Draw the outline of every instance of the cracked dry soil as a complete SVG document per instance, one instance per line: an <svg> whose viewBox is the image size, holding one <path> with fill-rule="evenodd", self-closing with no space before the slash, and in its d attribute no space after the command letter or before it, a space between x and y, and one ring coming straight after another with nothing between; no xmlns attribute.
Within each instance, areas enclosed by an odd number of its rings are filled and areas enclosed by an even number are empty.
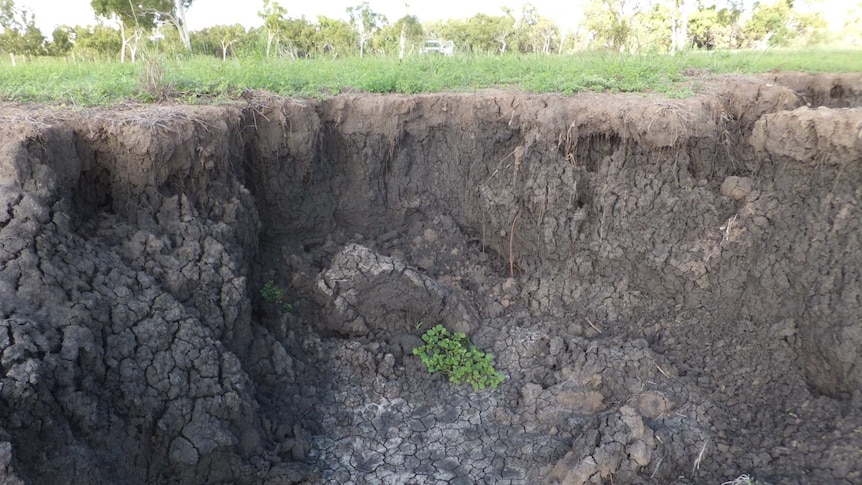
<svg viewBox="0 0 862 485"><path fill-rule="evenodd" d="M718 484L746 473L773 484L862 483L862 95L862 75L782 75L703 78L703 93L681 101L641 95L583 94L571 97L500 92L406 96L351 95L316 101L277 98L259 92L241 104L214 106L139 106L77 110L31 105L0 105L0 483L301 483ZM498 389L477 392L428 374L412 352L423 330L437 323L468 333L508 377ZM258 291L270 280L285 288L291 311L262 300Z"/></svg>

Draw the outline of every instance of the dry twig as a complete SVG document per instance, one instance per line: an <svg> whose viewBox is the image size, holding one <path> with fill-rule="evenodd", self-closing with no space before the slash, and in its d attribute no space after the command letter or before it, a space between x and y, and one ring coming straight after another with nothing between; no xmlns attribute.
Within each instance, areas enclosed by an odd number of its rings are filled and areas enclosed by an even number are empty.
<svg viewBox="0 0 862 485"><path fill-rule="evenodd" d="M514 263L513 246L515 226L520 214L521 210L519 208L514 217L512 223L510 232L509 245L509 259L510 273L510 277L514 278Z"/></svg>
<svg viewBox="0 0 862 485"><path fill-rule="evenodd" d="M600 334L602 334L603 333L601 329L599 329L588 317L587 319L587 323L595 330Z"/></svg>

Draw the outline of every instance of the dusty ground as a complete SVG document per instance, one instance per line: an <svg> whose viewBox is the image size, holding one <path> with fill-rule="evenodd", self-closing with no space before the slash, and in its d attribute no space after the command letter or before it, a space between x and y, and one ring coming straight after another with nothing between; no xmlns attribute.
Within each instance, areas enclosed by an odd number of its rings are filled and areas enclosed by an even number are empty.
<svg viewBox="0 0 862 485"><path fill-rule="evenodd" d="M141 106L81 110L15 105L0 105L0 470L3 483L680 483L718 484L746 473L773 484L862 483L862 110L862 75L812 76L783 72L759 78L703 78L703 93L681 101L642 95L536 96L505 92L408 96L347 96L319 101L274 98L260 93L231 106ZM498 389L477 392L426 372L411 352L423 331L436 323L467 331L478 346L493 353L507 379ZM263 300L258 292L268 280L285 288L290 310Z"/></svg>

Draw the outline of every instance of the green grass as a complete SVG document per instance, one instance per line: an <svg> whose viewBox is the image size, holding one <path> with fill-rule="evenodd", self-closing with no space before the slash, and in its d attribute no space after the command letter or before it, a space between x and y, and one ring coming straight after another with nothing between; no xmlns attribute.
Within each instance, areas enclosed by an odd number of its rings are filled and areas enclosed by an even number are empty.
<svg viewBox="0 0 862 485"><path fill-rule="evenodd" d="M134 97L138 88L140 66L115 63L74 63L48 59L38 59L32 62L20 63L14 68L8 63L0 66L0 99L7 101L34 101L50 103L91 105L100 104L110 104Z"/></svg>
<svg viewBox="0 0 862 485"><path fill-rule="evenodd" d="M762 51L689 52L683 55L631 55L603 52L588 52L566 56L457 56L449 58L437 56L414 56L402 60L380 57L303 60L276 60L244 59L223 61L209 56L122 64L111 62L69 62L53 59L38 59L17 64L0 63L0 101L28 101L72 105L108 105L132 100L147 102L161 99L164 93L181 102L217 101L235 98L245 89L266 90L284 96L320 97L346 92L411 93L451 91L473 91L490 88L510 89L541 93L552 92L570 94L585 91L628 92L656 91L672 97L686 97L693 93L683 74L685 68L706 69L714 73L754 74L776 70L814 72L862 72L862 56L858 50L776 50ZM153 81L146 82L147 73L158 67Z"/></svg>

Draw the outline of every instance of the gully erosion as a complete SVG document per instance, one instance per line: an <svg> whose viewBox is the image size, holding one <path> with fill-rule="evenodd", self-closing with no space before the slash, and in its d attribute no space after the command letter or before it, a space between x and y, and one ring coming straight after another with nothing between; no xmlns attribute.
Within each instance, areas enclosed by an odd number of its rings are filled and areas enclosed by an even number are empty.
<svg viewBox="0 0 862 485"><path fill-rule="evenodd" d="M862 483L862 110L862 75L782 75L704 78L702 93L679 101L648 95L581 94L569 97L502 92L403 96L349 95L314 101L258 95L234 104L203 106L162 105L74 110L32 105L0 105L0 475L3 483L301 483L718 484L746 473L773 484ZM498 388L477 391L429 373L413 353L423 332L437 324L466 333L506 377ZM282 291L283 298L261 298L265 284Z"/></svg>

